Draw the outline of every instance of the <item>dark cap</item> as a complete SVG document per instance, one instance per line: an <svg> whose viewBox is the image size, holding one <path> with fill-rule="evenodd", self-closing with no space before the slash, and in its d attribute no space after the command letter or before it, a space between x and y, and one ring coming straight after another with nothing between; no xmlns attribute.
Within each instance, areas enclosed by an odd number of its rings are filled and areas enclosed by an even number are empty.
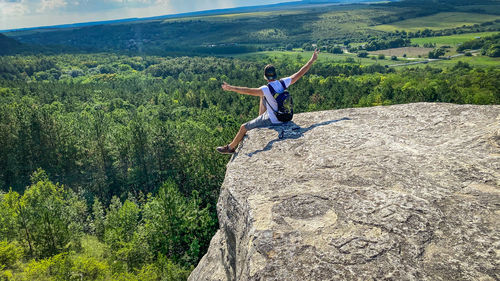
<svg viewBox="0 0 500 281"><path fill-rule="evenodd" d="M276 71L274 66L270 64L267 64L264 70L264 77L265 75L266 79L271 80L278 78L277 77Z"/></svg>

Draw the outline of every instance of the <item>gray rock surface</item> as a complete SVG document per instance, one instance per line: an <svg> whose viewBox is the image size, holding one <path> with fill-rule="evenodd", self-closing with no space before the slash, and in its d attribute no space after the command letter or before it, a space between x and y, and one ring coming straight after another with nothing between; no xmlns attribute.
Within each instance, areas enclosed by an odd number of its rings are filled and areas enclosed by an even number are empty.
<svg viewBox="0 0 500 281"><path fill-rule="evenodd" d="M259 129L251 131L229 163L217 206L220 228L212 240L208 251L188 280L454 280L500 280L500 106L483 106L423 103L383 107L361 108L299 114L294 117L294 124L274 129Z"/></svg>

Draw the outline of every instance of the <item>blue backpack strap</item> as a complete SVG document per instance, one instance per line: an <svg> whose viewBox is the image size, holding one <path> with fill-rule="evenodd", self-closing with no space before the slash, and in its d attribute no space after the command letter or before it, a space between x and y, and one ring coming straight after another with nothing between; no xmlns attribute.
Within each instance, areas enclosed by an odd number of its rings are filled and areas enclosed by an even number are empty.
<svg viewBox="0 0 500 281"><path fill-rule="evenodd" d="M279 80L283 88L286 90L287 88L284 81L281 79Z"/></svg>
<svg viewBox="0 0 500 281"><path fill-rule="evenodd" d="M270 83L267 85L270 91L273 96L277 93L273 87L272 87Z"/></svg>
<svg viewBox="0 0 500 281"><path fill-rule="evenodd" d="M272 87L270 83L267 85L270 91L272 96L273 96L274 98L277 93L273 87ZM275 113L277 112L277 111L273 109L273 108L269 103L265 97L264 95L264 99L267 104L271 110Z"/></svg>

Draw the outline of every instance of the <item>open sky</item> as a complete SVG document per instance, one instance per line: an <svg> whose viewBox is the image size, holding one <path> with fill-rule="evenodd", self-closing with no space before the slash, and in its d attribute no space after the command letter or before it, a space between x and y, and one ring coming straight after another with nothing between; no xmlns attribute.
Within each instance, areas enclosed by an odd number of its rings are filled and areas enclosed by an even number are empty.
<svg viewBox="0 0 500 281"><path fill-rule="evenodd" d="M33 27L84 22L106 20L129 18L134 17L146 17L180 13L215 9L278 3L290 1L291 0L174 0L0 0L0 30L29 27Z"/></svg>

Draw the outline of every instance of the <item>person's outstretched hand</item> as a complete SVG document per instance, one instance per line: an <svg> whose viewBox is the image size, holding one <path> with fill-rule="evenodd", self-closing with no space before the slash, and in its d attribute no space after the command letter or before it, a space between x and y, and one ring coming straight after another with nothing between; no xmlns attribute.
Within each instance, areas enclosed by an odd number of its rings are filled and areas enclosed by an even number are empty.
<svg viewBox="0 0 500 281"><path fill-rule="evenodd" d="M228 83L224 81L222 85L223 90L228 91L232 90L229 88L231 87Z"/></svg>
<svg viewBox="0 0 500 281"><path fill-rule="evenodd" d="M320 51L319 49L315 49L311 58L312 61L316 61L318 56L318 54Z"/></svg>

